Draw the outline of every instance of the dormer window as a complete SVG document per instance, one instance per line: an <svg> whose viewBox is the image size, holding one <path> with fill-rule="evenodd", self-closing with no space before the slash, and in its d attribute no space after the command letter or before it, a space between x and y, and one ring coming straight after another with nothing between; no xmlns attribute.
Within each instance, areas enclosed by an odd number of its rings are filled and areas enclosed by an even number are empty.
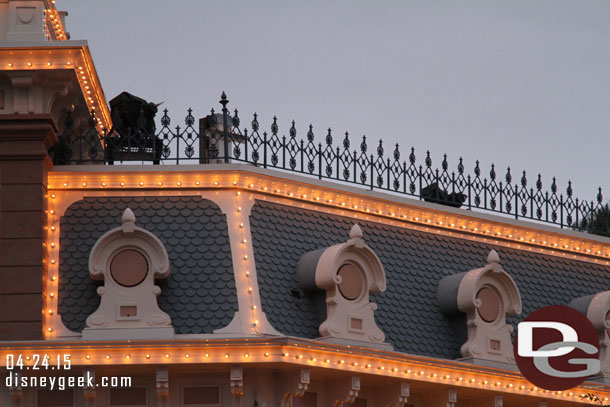
<svg viewBox="0 0 610 407"><path fill-rule="evenodd" d="M124 287L133 287L138 285L144 281L149 270L148 262L143 254L136 250L131 249L127 249L119 252L112 258L110 266L110 273L115 282Z"/></svg>
<svg viewBox="0 0 610 407"><path fill-rule="evenodd" d="M339 291L343 298L351 301L358 299L361 295L365 294L364 289L365 285L366 285L363 271L355 264L347 263L341 266L338 271L337 274L341 281L338 285Z"/></svg>
<svg viewBox="0 0 610 407"><path fill-rule="evenodd" d="M501 296L493 286L488 285L481 288L477 293L476 298L479 305L477 308L477 312L483 321L490 323L495 322L500 316L500 311L503 307Z"/></svg>

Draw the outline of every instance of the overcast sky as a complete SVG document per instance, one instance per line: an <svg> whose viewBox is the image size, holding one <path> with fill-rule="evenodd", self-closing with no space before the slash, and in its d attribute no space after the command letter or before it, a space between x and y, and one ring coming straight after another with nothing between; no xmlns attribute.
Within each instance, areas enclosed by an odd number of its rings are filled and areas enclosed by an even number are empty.
<svg viewBox="0 0 610 407"><path fill-rule="evenodd" d="M405 160L412 145L421 164L428 148L437 166L446 152L452 169L461 155L469 172L479 158L486 174L494 161L501 176L510 165L515 178L524 168L533 187L536 173L541 172L546 189L555 175L563 192L569 178L574 181L576 196L593 200L598 185L604 186L606 201L610 196L609 168L610 138L610 0L353 1L243 1L57 0L58 8L68 10L67 28L73 39L87 39L108 101L124 90L155 102L164 101L174 122L181 121L190 105L198 118L217 105L222 90L226 90L232 108L238 107L243 124L256 111L267 129L274 114L279 118L280 132L285 134L293 118L302 137L311 122L320 141L330 125L338 142L347 129L355 147L365 133L372 148L381 137L388 150L398 141Z"/></svg>

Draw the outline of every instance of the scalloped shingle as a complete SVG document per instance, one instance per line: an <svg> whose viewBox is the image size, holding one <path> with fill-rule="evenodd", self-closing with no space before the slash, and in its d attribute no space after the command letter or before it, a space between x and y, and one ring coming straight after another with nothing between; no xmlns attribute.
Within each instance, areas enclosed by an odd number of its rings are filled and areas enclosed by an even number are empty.
<svg viewBox="0 0 610 407"><path fill-rule="evenodd" d="M229 324L237 307L237 301L226 217L215 203L195 196L175 197L89 197L72 204L61 218L59 288L59 312L66 327L78 332L84 328L86 318L99 307L99 297L96 292L98 284L90 279L88 272L88 259L90 251L98 238L109 230L120 225L121 215L126 207L130 207L136 215L136 224L156 235L164 244L170 260L170 275L168 279L156 282L163 289L158 299L159 307L169 314L176 332L182 334L210 333Z"/></svg>
<svg viewBox="0 0 610 407"><path fill-rule="evenodd" d="M499 252L504 269L513 277L521 292L524 316L545 305L566 304L574 298L610 289L610 268L556 257L406 229L257 200L250 217L252 235L262 306L271 324L279 331L287 335L309 338L318 337L319 320L312 300L306 295L300 298L291 295L291 291L299 289L296 273L296 265L301 255L310 251L346 241L351 227L356 221L362 227L365 242L376 252L384 266L387 282L387 291L371 298L379 307L375 314L377 323L396 350L407 353L451 359L460 358L460 346L447 318L440 312L436 298L436 289L439 281L445 276L471 270L485 265L488 252L493 248ZM523 317L513 317L508 320L514 327Z"/></svg>

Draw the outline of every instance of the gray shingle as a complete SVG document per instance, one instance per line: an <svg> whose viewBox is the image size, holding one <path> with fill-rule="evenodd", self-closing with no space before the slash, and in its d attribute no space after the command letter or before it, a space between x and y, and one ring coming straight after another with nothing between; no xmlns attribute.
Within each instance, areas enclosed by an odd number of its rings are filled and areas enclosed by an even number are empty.
<svg viewBox="0 0 610 407"><path fill-rule="evenodd" d="M379 307L375 314L377 323L396 350L407 353L451 359L460 358L459 343L447 317L441 313L436 298L436 289L439 281L445 276L467 271L484 265L489 251L493 248L498 251L503 267L513 278L520 289L523 303L522 317L513 317L508 320L514 327L525 316L541 306L556 304L567 304L574 298L610 289L610 268L566 259L421 232L365 221L358 221L364 233L364 240L376 252L385 268L388 290L371 298ZM252 235L262 306L271 324L283 334L308 338L318 337L319 321L311 298L306 295L298 298L290 292L299 289L296 273L296 266L301 254L346 241L351 227L355 221L349 218L261 201L257 201L250 215Z"/></svg>
<svg viewBox="0 0 610 407"><path fill-rule="evenodd" d="M136 214L136 225L144 228L157 236L165 245L170 261L170 277L157 283L163 289L158 299L159 307L169 314L176 332L182 334L210 333L229 324L237 307L237 301L226 217L213 202L194 196L178 197L90 197L72 204L61 219L59 285L59 300L58 309L64 323L71 330L80 331L84 328L86 318L99 307L99 297L96 292L97 284L90 279L88 272L88 258L92 247L99 237L107 231L120 225L122 212L129 206Z"/></svg>

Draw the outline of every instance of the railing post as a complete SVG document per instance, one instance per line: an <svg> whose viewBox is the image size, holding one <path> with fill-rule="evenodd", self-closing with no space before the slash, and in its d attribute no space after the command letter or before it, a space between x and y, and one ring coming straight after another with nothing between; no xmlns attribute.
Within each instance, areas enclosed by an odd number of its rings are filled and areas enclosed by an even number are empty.
<svg viewBox="0 0 610 407"><path fill-rule="evenodd" d="M221 99L219 103L221 103L223 107L222 106L223 122L223 127L224 149L224 162L227 163L229 162L229 152L228 154L229 149L228 128L228 110L226 107L229 101L226 96L224 90L221 95Z"/></svg>
<svg viewBox="0 0 610 407"><path fill-rule="evenodd" d="M519 200L518 187L519 189L518 184L515 184L515 219L518 219L518 204Z"/></svg>
<svg viewBox="0 0 610 407"><path fill-rule="evenodd" d="M357 154L356 150L354 150L353 155L353 171L354 183L357 183L357 173L356 175L357 169Z"/></svg>
<svg viewBox="0 0 610 407"><path fill-rule="evenodd" d="M530 200L530 219L534 219L534 188L530 188L530 195L528 199Z"/></svg>
<svg viewBox="0 0 610 407"><path fill-rule="evenodd" d="M390 168L390 160L391 159L387 158L386 166L387 170L387 187L386 185L387 190L392 190L392 188L390 180L391 169Z"/></svg>
<svg viewBox="0 0 610 407"><path fill-rule="evenodd" d="M267 132L265 132L267 131L263 132L263 159L264 157L263 163L263 167L267 169Z"/></svg>
<svg viewBox="0 0 610 407"><path fill-rule="evenodd" d="M504 210L503 201L503 184L501 180L499 183L499 211L501 214Z"/></svg>
<svg viewBox="0 0 610 407"><path fill-rule="evenodd" d="M455 197L455 179L455 172L452 172L451 177L451 184L453 196ZM454 201L455 203L455 198Z"/></svg>
<svg viewBox="0 0 610 407"><path fill-rule="evenodd" d="M335 155L336 163L336 179L339 180L340 180L340 161L341 161L339 157L340 157L340 149L338 145L336 148L336 157Z"/></svg>
<svg viewBox="0 0 610 407"><path fill-rule="evenodd" d="M406 181L407 179L407 170L406 161L403 161L403 166L402 170L403 174L403 190L406 195L407 193Z"/></svg>
<svg viewBox="0 0 610 407"><path fill-rule="evenodd" d="M371 163L370 172L370 189L373 190L374 188L374 165L373 156L371 153L370 158L370 165Z"/></svg>
<svg viewBox="0 0 610 407"><path fill-rule="evenodd" d="M575 225L577 229L579 226L579 202L578 198L575 199L576 209L576 214Z"/></svg>
<svg viewBox="0 0 610 407"><path fill-rule="evenodd" d="M606 231L605 229L606 235L607 235L610 230L610 207L607 203L606 205L606 214L605 212L604 217L606 220Z"/></svg>
<svg viewBox="0 0 610 407"><path fill-rule="evenodd" d="M248 158L248 141L250 140L248 134L248 130L246 127L244 130L244 159L246 163L249 163L250 162Z"/></svg>
<svg viewBox="0 0 610 407"><path fill-rule="evenodd" d="M200 119L199 122L199 132L198 136L199 150L199 164L205 164L207 160L206 147L205 149L204 140L204 136L205 132L203 124L204 119Z"/></svg>
<svg viewBox="0 0 610 407"><path fill-rule="evenodd" d="M177 166L179 164L180 156L180 126L176 126L176 162Z"/></svg>
<svg viewBox="0 0 610 407"><path fill-rule="evenodd" d="M419 197L421 201L422 199L422 167L420 164L418 173L419 185Z"/></svg>
<svg viewBox="0 0 610 407"><path fill-rule="evenodd" d="M563 228L564 210L563 212L564 206L563 200L563 196L561 193L560 198L560 227Z"/></svg>
<svg viewBox="0 0 610 407"><path fill-rule="evenodd" d="M322 179L322 143L319 143L318 148L318 159L319 175L318 173L319 179Z"/></svg>
<svg viewBox="0 0 610 407"><path fill-rule="evenodd" d="M285 162L286 154L286 137L284 134L282 137L282 169L286 169L286 160Z"/></svg>
<svg viewBox="0 0 610 407"><path fill-rule="evenodd" d="M304 171L304 142L301 138L300 143L300 158L301 168L300 172L303 173Z"/></svg>
<svg viewBox="0 0 610 407"><path fill-rule="evenodd" d="M468 175L467 179L468 189L468 208L471 209L472 209L471 197L472 193L471 188L471 175Z"/></svg>
<svg viewBox="0 0 610 407"><path fill-rule="evenodd" d="M595 211L593 210L593 206L594 204L592 199L590 202L591 207L590 205L591 211L590 209L591 217L589 225L590 229L590 230L594 231L594 225ZM600 231L602 231L601 228L601 224L600 227Z"/></svg>

